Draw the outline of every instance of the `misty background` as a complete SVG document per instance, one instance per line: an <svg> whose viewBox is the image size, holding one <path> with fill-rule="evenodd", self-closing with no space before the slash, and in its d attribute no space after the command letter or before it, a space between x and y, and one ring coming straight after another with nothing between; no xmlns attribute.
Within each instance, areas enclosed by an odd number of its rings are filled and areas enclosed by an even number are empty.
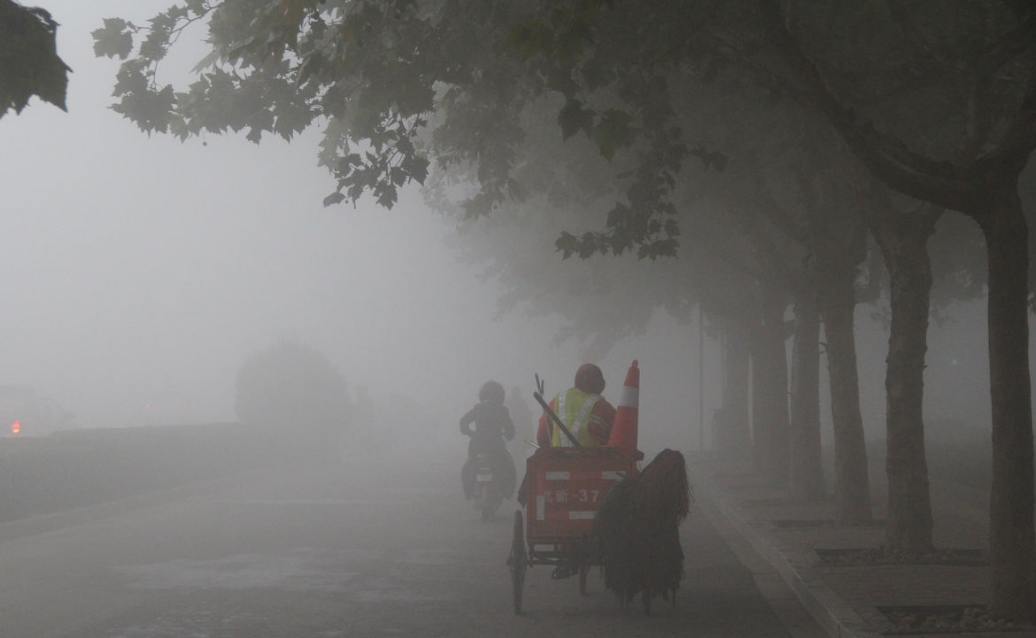
<svg viewBox="0 0 1036 638"><path fill-rule="evenodd" d="M76 427L116 427L234 421L234 377L246 357L282 339L296 340L325 354L344 375L351 393L366 391L387 428L465 453L456 420L476 401L479 385L492 377L510 391L517 386L534 414L533 373L546 378L548 394L567 388L584 356L578 341L555 343L560 319L527 316L519 309L496 319L500 287L443 241L455 235L456 222L425 207L417 188L407 189L391 212L366 199L360 206L321 206L335 182L316 163L316 134L305 134L290 144L269 137L258 147L238 135L180 142L168 136L147 137L108 107L118 61L94 58L90 33L111 15L142 22L168 4L165 0L49 1L45 5L59 23L58 53L71 67L67 114L35 99L21 115L0 118L0 174L3 180L0 220L0 288L4 311L0 317L0 384L28 384L74 413ZM645 332L619 341L599 363L606 374L605 396L616 403L628 364L638 358L641 367L640 446L649 453L665 447L695 449L699 440L699 406L707 424L720 400L720 347L706 337L703 381L699 379L698 328L658 314ZM989 388L984 301L948 308L949 323L930 329L926 392L926 422L989 428ZM870 436L883 436L886 326L872 318L874 307L858 308L857 341L864 422ZM189 59L170 59L162 73L185 77L202 52ZM518 424L521 439L533 435L532 424ZM824 408L825 435L830 441L830 416ZM560 277L567 266L558 256Z"/></svg>

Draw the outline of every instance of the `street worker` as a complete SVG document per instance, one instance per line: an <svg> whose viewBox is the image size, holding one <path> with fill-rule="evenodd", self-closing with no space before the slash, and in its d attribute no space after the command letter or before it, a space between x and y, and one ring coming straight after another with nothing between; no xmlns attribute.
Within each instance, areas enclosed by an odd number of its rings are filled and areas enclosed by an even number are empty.
<svg viewBox="0 0 1036 638"><path fill-rule="evenodd" d="M468 452L468 459L462 470L462 481L465 494L469 500L477 496L474 491L477 465L476 459L479 454L485 453L491 455L494 477L499 477L502 494L508 498L514 493L516 479L516 471L513 460L507 451L505 440L510 441L515 437L515 427L504 404L505 400L505 391L502 385L495 381L487 381L479 391L479 402L459 420L460 430L462 434L470 437Z"/></svg>
<svg viewBox="0 0 1036 638"><path fill-rule="evenodd" d="M575 374L574 387L557 395L549 402L549 406L582 446L600 446L607 445L612 426L617 410L607 401L601 395L605 387L605 381L601 369L596 365L587 363L580 366ZM540 418L537 435L537 443L541 448L552 447L567 447L573 445L568 438L545 412Z"/></svg>
<svg viewBox="0 0 1036 638"><path fill-rule="evenodd" d="M606 384L601 369L596 365L587 363L580 366L575 375L574 386L566 391L558 394L549 402L549 407L565 425L582 447L589 447L607 445L617 410L601 396ZM545 411L540 419L537 434L537 443L541 449L552 447L574 447L571 441ZM551 579L565 579L578 572L578 565L560 561L551 573ZM524 503L526 484L524 480L518 501Z"/></svg>

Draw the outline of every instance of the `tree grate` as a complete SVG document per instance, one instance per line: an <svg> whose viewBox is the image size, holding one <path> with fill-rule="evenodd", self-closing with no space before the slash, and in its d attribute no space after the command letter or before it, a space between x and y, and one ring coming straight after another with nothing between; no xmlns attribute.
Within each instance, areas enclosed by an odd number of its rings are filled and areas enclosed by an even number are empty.
<svg viewBox="0 0 1036 638"><path fill-rule="evenodd" d="M973 604L969 605L896 606L878 606L878 611L888 620L890 627L882 631L884 635L951 634L968 633L1032 631L1033 626L992 617L985 605Z"/></svg>

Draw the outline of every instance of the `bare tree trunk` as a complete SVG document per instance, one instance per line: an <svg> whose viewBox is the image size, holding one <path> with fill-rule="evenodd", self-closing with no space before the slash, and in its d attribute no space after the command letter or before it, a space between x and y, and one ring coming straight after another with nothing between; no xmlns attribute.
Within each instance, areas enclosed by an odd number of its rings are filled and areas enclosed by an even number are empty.
<svg viewBox="0 0 1036 638"><path fill-rule="evenodd" d="M752 445L748 416L748 386L749 372L748 331L740 322L728 321L723 324L722 346L724 361L724 373L721 410L717 416L716 431L714 435L719 457L725 460L736 461L748 458Z"/></svg>
<svg viewBox="0 0 1036 638"><path fill-rule="evenodd" d="M921 556L933 550L932 530L933 524L925 446L923 412L924 374L932 273L926 244L939 215L925 212L909 213L882 211L876 218L873 231L890 275L891 322L886 377L886 397L888 508L884 550L887 554Z"/></svg>
<svg viewBox="0 0 1036 638"><path fill-rule="evenodd" d="M819 385L819 314L814 291L810 290L797 294L794 305L795 319L794 345L792 355L790 425L789 430L789 486L792 497L801 500L815 500L823 497L825 492L822 462L820 428Z"/></svg>
<svg viewBox="0 0 1036 638"><path fill-rule="evenodd" d="M787 358L785 347L784 322L785 303L782 291L767 285L758 285L757 290L761 322L755 327L751 348L753 451L754 472L772 483L783 486L788 483L788 455L789 435Z"/></svg>
<svg viewBox="0 0 1036 638"><path fill-rule="evenodd" d="M859 388L854 333L854 316L855 302L854 281L855 269L831 267L824 275L820 289L819 305L826 335L834 435L834 468L836 516L839 523L853 525L866 524L873 520L869 490L869 482L865 444L859 401Z"/></svg>
<svg viewBox="0 0 1036 638"><path fill-rule="evenodd" d="M992 475L990 521L991 575L991 608L993 613L1010 618L1036 619L1036 541L1034 537L1034 482L1031 386L1028 345L1027 276L1029 259L1027 239L1028 234L1015 181L991 187L988 198L990 215L979 220L987 242L989 270L988 323L992 413Z"/></svg>

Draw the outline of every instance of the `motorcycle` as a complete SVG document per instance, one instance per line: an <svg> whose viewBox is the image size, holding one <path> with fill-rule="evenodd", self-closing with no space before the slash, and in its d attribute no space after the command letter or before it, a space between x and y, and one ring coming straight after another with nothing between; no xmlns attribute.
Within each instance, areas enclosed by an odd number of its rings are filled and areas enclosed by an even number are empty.
<svg viewBox="0 0 1036 638"><path fill-rule="evenodd" d="M475 492L474 507L480 512L483 521L489 521L503 502L503 493L499 480L495 475L493 464L493 456L488 453L479 453L475 460Z"/></svg>

